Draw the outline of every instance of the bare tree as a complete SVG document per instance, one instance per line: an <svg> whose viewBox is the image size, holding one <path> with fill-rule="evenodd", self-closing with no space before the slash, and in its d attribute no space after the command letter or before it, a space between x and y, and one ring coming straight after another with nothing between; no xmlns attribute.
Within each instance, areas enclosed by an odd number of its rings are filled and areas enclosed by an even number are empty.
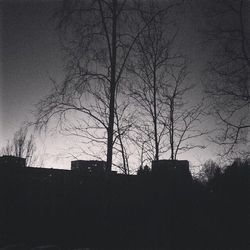
<svg viewBox="0 0 250 250"><path fill-rule="evenodd" d="M228 0L215 1L210 10L209 14L210 27L208 41L214 45L214 54L208 65L209 79L206 85L207 92L212 99L214 115L218 118L219 132L212 140L223 147L223 155L232 155L238 152L247 153L248 149L244 150L249 144L249 139L247 135L250 127L250 118L249 114L250 108L250 83L249 79L250 75L250 36L249 27L250 23L249 16L249 12L250 6L249 1L243 0L236 1Z"/></svg>
<svg viewBox="0 0 250 250"><path fill-rule="evenodd" d="M195 140L209 133L207 130L202 128L202 123L205 113L204 111L205 107L203 100L197 99L195 103L194 103L189 99L194 95L190 93L195 91L195 85L192 84L186 79L188 74L187 69L187 62L184 60L182 63L174 67L170 67L168 70L168 74L167 87L164 92L162 101L165 105L165 108L169 114L163 113L162 120L161 121L168 130L168 139L170 147L170 159L174 160L177 159L178 154L182 152L186 152L196 148L204 149L205 145L198 141Z"/></svg>
<svg viewBox="0 0 250 250"><path fill-rule="evenodd" d="M135 43L134 52L134 56L129 65L129 70L132 74L133 79L131 82L130 90L132 99L135 101L135 105L138 106L138 113L141 118L137 125L136 130L139 132L136 138L137 143L143 147L144 154L147 154L147 157L155 160L159 160L160 154L164 152L163 137L166 132L166 126L162 126L159 121L163 108L162 102L164 89L166 87L165 82L167 75L167 69L170 65L178 56L173 54L173 48L177 31L171 18L169 12L173 9L168 9L168 11L163 12L154 19L140 35ZM147 11L141 11L139 22L147 23L149 18L160 10L163 4L158 2L153 2L151 1L147 7Z"/></svg>
<svg viewBox="0 0 250 250"><path fill-rule="evenodd" d="M135 102L138 107L139 121L136 125L136 136L134 140L141 149L141 154L151 160L159 160L160 156L167 153L167 150L171 152L170 159L176 159L178 152L190 150L196 147L204 147L198 143L191 143L190 141L207 133L199 128L199 124L203 114L203 103L198 103L194 106L188 105L184 100L190 92L194 90L194 86L188 83L186 79L187 75L187 60L177 52L176 45L177 41L178 29L168 12L163 12L154 19L140 35L135 44L134 51L135 56L130 64L129 71L132 72L134 78L130 87L131 97ZM147 19L163 5L152 2L148 7L148 11L140 13L142 22L147 22Z"/></svg>
<svg viewBox="0 0 250 250"><path fill-rule="evenodd" d="M117 143L119 148L115 148L120 154L122 158L122 165L117 165L117 166L124 174L129 175L131 171L129 164L129 157L128 146L126 147L127 143L129 143L129 133L134 122L133 112L125 112L129 107L129 102L126 102L128 103L122 105L123 109L119 112L119 108L118 111L116 107L115 112L115 126L117 130L115 134L116 134L115 140L119 141ZM125 102L125 100L122 101Z"/></svg>
<svg viewBox="0 0 250 250"><path fill-rule="evenodd" d="M36 148L34 137L33 135L28 136L28 132L27 128L20 128L14 135L13 139L10 141L8 141L7 145L1 149L1 154L4 155L11 155L23 158L26 158L26 165L29 166L33 166L36 164L37 160L37 156L35 156Z"/></svg>
<svg viewBox="0 0 250 250"><path fill-rule="evenodd" d="M53 93L39 103L36 123L38 127L46 126L52 117L57 116L60 125L67 120L71 120L79 114L79 119L75 119L85 133L85 138L89 142L93 142L106 143L107 172L111 172L114 142L115 110L116 100L120 98L119 87L124 80L124 70L132 50L138 37L160 12L165 11L161 9L158 13L150 17L146 23L140 23L134 30L132 24L137 15L139 9L140 3L133 1L125 1L112 0L104 1L98 0L82 1L77 0L73 1L64 1L62 10L59 11L59 28L63 47L66 54L67 63L65 69L66 77L62 84L54 84L54 89ZM168 4L169 8L175 4Z"/></svg>

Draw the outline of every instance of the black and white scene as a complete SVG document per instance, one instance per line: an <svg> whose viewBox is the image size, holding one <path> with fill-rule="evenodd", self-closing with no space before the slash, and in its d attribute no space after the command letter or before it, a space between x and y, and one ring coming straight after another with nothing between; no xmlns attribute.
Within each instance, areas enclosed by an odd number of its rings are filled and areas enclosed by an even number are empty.
<svg viewBox="0 0 250 250"><path fill-rule="evenodd" d="M249 250L250 213L250 0L0 0L0 250L91 250L114 249L219 250Z"/></svg>

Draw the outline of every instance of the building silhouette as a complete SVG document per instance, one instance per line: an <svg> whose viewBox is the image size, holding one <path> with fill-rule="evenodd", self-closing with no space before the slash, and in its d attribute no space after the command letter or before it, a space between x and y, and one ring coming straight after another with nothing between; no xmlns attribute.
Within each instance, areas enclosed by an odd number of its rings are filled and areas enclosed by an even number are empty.
<svg viewBox="0 0 250 250"><path fill-rule="evenodd" d="M0 207L0 243L27 242L35 245L39 243L97 247L110 246L145 246L149 245L160 246L166 244L175 233L182 234L186 227L187 223L182 225L189 211L189 191L192 180L187 161L180 162L162 161L152 163L152 171L146 175L135 175L127 176L114 172L110 175L105 175L105 161L71 161L71 170L25 167L25 159L2 156L0 160L0 202L5 205ZM171 229L173 224L179 228Z"/></svg>
<svg viewBox="0 0 250 250"><path fill-rule="evenodd" d="M82 248L99 249L168 249L172 250L187 249L248 249L248 223L249 211L248 207L249 185L249 162L229 166L224 173L218 174L208 183L204 184L192 178L189 169L188 161L171 161L167 160L153 161L151 170L141 171L136 175L125 175L113 172L107 174L103 169L105 169L105 162L92 161L72 161L71 170L25 167L25 159L18 159L17 157L3 156L0 160L0 249L6 245L21 244L25 250L34 249L33 246L50 245L58 245L61 249L70 250Z"/></svg>
<svg viewBox="0 0 250 250"><path fill-rule="evenodd" d="M26 165L26 159L23 158L10 155L5 155L1 157L0 158L0 166L3 167L13 168L20 167L25 167Z"/></svg>
<svg viewBox="0 0 250 250"><path fill-rule="evenodd" d="M71 161L71 170L76 171L78 171L85 174L94 175L100 175L104 174L104 173L106 169L106 162L102 161L97 161L91 160L93 161L78 160L74 160L76 161Z"/></svg>
<svg viewBox="0 0 250 250"><path fill-rule="evenodd" d="M162 174L166 173L167 174L172 171L177 171L187 175L190 174L189 167L189 162L186 160L160 160L156 161L152 161L152 173L157 174Z"/></svg>

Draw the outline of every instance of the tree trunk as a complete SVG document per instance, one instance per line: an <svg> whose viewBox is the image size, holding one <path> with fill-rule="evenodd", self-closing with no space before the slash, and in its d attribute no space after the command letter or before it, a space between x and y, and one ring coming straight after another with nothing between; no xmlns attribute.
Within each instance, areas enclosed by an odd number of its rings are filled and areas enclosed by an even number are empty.
<svg viewBox="0 0 250 250"><path fill-rule="evenodd" d="M171 160L174 160L175 156L174 158L174 116L173 118L174 114L174 105L173 100L171 100L170 107L170 138L171 154Z"/></svg>
<svg viewBox="0 0 250 250"><path fill-rule="evenodd" d="M115 114L116 118L117 126L118 139L120 144L122 157L123 161L123 172L125 175L129 175L129 169L128 160L126 154L125 148L123 143L122 134L120 128L119 119L118 115L117 110L115 110Z"/></svg>
<svg viewBox="0 0 250 250"><path fill-rule="evenodd" d="M157 122L157 105L156 101L157 103L156 96L157 93L156 88L156 70L154 67L153 84L153 107L154 117L153 121L154 125L154 132L155 148L155 160L159 160L159 146L158 139Z"/></svg>
<svg viewBox="0 0 250 250"><path fill-rule="evenodd" d="M113 146L113 140L114 120L114 113L115 103L116 81L116 53L117 47L116 47L117 25L117 0L113 0L112 3L113 10L112 19L112 48L111 69L111 75L110 92L109 113L109 117L107 145L107 164L106 169L107 173L110 173L112 168L112 164Z"/></svg>

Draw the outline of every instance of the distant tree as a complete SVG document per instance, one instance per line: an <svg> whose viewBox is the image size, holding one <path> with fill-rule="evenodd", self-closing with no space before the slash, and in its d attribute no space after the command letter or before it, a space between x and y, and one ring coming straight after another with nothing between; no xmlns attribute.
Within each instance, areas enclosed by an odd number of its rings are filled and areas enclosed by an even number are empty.
<svg viewBox="0 0 250 250"><path fill-rule="evenodd" d="M9 141L8 142L6 146L1 149L1 154L4 155L10 155L19 157L24 158L26 158L26 165L29 166L34 166L37 162L38 159L36 155L35 156L36 151L36 147L33 135L28 136L28 132L27 128L20 128L14 135L13 139Z"/></svg>
<svg viewBox="0 0 250 250"><path fill-rule="evenodd" d="M147 165L143 166L142 165L138 168L137 173L137 175L146 175L150 173L151 171L149 167Z"/></svg>
<svg viewBox="0 0 250 250"><path fill-rule="evenodd" d="M245 185L246 188L249 182L250 170L250 160L248 159L242 159L238 158L233 161L233 163L225 167L224 174L225 177L228 181L227 186L232 185L231 189L237 189L237 187L235 187L234 182L238 182L237 186L238 185ZM244 191L247 192L247 190Z"/></svg>
<svg viewBox="0 0 250 250"><path fill-rule="evenodd" d="M211 160L209 160L205 162L201 169L199 174L199 178L202 182L207 183L211 182L213 180L218 176L222 174L222 171L219 165L215 162Z"/></svg>
<svg viewBox="0 0 250 250"><path fill-rule="evenodd" d="M249 161L238 159L236 159L233 163L223 166L223 171L214 161L209 161L204 164L202 172L202 182L195 182L194 184L195 199L199 208L195 210L195 214L197 214L196 223L202 231L206 227L205 234L209 231L209 236L208 241L212 240L216 246L221 245L221 248L229 248L233 246L237 249L240 241L241 243L241 249L247 249L248 245L248 233L246 229L248 227L249 205L249 180L250 166Z"/></svg>
<svg viewBox="0 0 250 250"><path fill-rule="evenodd" d="M231 0L217 0L210 4L208 17L210 28L206 33L208 34L208 41L210 45L213 44L214 51L213 57L208 64L208 80L206 86L206 90L212 100L212 113L216 116L218 123L217 135L212 140L222 146L223 150L222 155L231 155L235 157L235 153L242 157L249 154L249 149L245 150L249 145L249 139L248 135L250 127L250 64L250 49L249 14L250 2L247 0L241 0L237 1Z"/></svg>

